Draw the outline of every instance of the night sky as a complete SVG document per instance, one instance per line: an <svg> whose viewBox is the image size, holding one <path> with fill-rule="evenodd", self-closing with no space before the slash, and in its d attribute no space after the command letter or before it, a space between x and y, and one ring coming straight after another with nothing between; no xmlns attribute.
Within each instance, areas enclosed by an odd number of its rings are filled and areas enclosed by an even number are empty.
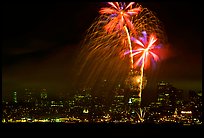
<svg viewBox="0 0 204 138"><path fill-rule="evenodd" d="M81 42L83 39L86 31L90 26L95 18L99 15L98 11L105 3L66 3L55 3L43 4L37 3L31 4L21 3L7 4L3 4L2 28L3 30L2 57L2 91L3 97L8 95L11 91L21 91L26 88L36 89L36 92L45 87L49 93L56 93L60 92L69 93L74 93L72 83L77 69L75 61L81 47ZM162 21L168 38L170 53L166 59L158 63L158 66L151 72L152 76L148 81L155 85L157 81L165 80L164 81L172 83L174 87L188 91L189 89L198 90L202 90L202 63L201 20L201 3L185 2L166 2L158 3L141 3L143 7L146 7L156 13L158 18Z"/></svg>

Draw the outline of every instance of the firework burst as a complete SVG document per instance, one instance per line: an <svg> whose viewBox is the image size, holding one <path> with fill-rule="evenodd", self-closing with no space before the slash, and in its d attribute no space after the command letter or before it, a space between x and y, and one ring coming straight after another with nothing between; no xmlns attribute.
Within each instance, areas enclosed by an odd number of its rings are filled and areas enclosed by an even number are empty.
<svg viewBox="0 0 204 138"><path fill-rule="evenodd" d="M154 53L154 50L160 48L161 45L157 44L157 38L152 33L148 38L146 31L142 31L143 37L139 37L139 39L136 39L132 37L132 41L136 44L135 48L132 52L134 53L132 55L137 59L134 65L135 68L140 67L141 75L140 82L141 80L140 87L140 91L138 96L141 97L142 89L142 85L144 73L144 69L147 69L150 65L151 61L156 61L156 63L159 59L158 55ZM130 53L129 52L129 51L125 53L126 54Z"/></svg>

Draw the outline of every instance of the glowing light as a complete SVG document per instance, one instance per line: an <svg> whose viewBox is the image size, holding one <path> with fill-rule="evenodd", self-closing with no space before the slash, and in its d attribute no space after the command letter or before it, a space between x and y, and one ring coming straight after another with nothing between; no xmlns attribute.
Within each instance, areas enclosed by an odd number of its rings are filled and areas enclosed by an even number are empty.
<svg viewBox="0 0 204 138"><path fill-rule="evenodd" d="M84 109L83 112L84 113L88 113L89 112L88 109Z"/></svg>
<svg viewBox="0 0 204 138"><path fill-rule="evenodd" d="M130 98L128 103L131 104L132 103L132 99Z"/></svg>
<svg viewBox="0 0 204 138"><path fill-rule="evenodd" d="M181 111L182 114L192 114L192 111Z"/></svg>

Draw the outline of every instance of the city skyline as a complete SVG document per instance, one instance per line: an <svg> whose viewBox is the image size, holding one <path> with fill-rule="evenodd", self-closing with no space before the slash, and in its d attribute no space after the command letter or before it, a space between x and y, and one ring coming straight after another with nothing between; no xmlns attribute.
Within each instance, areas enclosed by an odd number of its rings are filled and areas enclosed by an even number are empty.
<svg viewBox="0 0 204 138"><path fill-rule="evenodd" d="M187 99L185 99L182 95L183 92L173 87L168 83L162 82L158 84L158 94L156 100L144 106L140 101L141 99L133 93L127 95L115 94L109 102L103 97L99 96L99 97L86 93L74 95L68 98L59 97L55 99L48 98L48 94L44 88L41 92L40 96L36 97L32 95L32 91L28 89L25 89L25 95L18 99L17 92L13 92L13 97L12 101L3 101L3 117L2 122L5 123L34 122L32 123L41 122L47 122L66 123L70 124L77 123L81 124L90 122L91 123L110 123L119 124L123 123L130 124L153 124L151 125L173 124L182 126L191 125L193 126L202 124L201 120L202 116L202 94L191 91Z"/></svg>
<svg viewBox="0 0 204 138"><path fill-rule="evenodd" d="M73 85L72 83L78 70L75 61L82 45L80 45L84 37L86 31L91 25L94 19L99 15L98 10L102 7L104 3L67 3L63 4L61 3L44 5L46 4L7 4L4 5L3 12L3 43L2 52L3 56L2 79L2 92L3 96L14 89L35 88L40 89L45 88L54 93L57 90L64 90L68 92L73 92ZM162 80L171 83L177 88L187 91L191 89L199 91L202 91L202 87L201 34L201 8L199 4L185 2L184 4L181 2L176 3L165 2L161 3L139 3L141 4L156 13L156 14L165 27L166 32L168 39L170 52L168 57L164 60L158 63L155 68L148 72L150 77L148 78L147 87L150 91L146 95L151 94L155 94L152 90L157 82Z"/></svg>

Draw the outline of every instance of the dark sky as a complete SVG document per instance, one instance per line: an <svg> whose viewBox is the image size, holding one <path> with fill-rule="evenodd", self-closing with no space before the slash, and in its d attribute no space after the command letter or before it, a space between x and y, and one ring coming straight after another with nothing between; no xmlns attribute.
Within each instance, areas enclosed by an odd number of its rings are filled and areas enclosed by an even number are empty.
<svg viewBox="0 0 204 138"><path fill-rule="evenodd" d="M73 91L71 84L74 74L77 69L75 65L75 60L80 49L80 43L84 36L86 31L93 21L98 15L98 11L103 4L97 3L70 3L55 3L43 4L37 3L33 4L29 3L14 4L8 3L3 4L2 27L3 32L2 57L2 94L5 96L12 91L16 90L20 91L26 88L33 88L38 90L45 88L49 91L54 93L63 92L69 93ZM168 58L158 63L158 67L151 73L156 74L148 81L158 81L163 80L172 83L175 87L186 90L191 89L202 90L202 65L201 18L201 3L185 2L166 2L158 3L140 3L145 7L155 12L157 16L163 23L165 27L171 52Z"/></svg>

